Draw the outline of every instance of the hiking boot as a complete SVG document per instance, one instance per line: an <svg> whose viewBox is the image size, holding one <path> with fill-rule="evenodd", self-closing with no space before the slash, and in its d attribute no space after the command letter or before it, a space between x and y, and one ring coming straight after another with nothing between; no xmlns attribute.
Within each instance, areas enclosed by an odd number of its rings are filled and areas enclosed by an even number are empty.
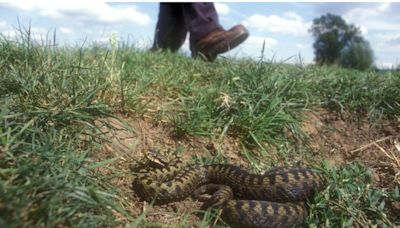
<svg viewBox="0 0 400 228"><path fill-rule="evenodd" d="M210 33L203 38L198 41L194 46L192 52L192 57L200 56L211 62L215 60L218 54L224 53L236 47L242 43L248 38L249 34L248 30L242 25L237 25L226 31L222 28L214 31Z"/></svg>

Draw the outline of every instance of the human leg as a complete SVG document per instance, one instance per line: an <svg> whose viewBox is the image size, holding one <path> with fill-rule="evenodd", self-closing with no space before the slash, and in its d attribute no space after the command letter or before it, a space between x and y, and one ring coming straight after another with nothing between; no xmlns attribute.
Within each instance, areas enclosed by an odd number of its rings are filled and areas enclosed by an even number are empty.
<svg viewBox="0 0 400 228"><path fill-rule="evenodd" d="M164 49L168 49L172 51L178 50L183 44L185 40L187 32L187 28L185 25L184 17L182 12L181 3L160 3L159 15L155 31L154 41L151 50Z"/></svg>
<svg viewBox="0 0 400 228"><path fill-rule="evenodd" d="M186 26L190 33L190 42L191 46L193 45L208 34L218 29L223 29L219 22L218 16L215 7L213 3L185 3L181 4L184 21Z"/></svg>
<svg viewBox="0 0 400 228"><path fill-rule="evenodd" d="M199 55L212 62L217 56L217 55L228 51L234 48L243 42L248 38L249 34L246 28L242 25L237 25L226 31L222 27L219 22L217 13L213 3L189 3L185 4L182 4L183 14L186 26L190 33L190 46L193 58Z"/></svg>

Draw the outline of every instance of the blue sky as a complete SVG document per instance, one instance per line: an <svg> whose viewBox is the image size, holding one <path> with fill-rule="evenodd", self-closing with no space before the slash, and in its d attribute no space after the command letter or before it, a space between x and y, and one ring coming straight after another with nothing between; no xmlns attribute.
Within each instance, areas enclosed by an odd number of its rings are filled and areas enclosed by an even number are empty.
<svg viewBox="0 0 400 228"><path fill-rule="evenodd" d="M312 46L313 38L308 31L313 19L329 12L340 15L348 22L361 28L364 37L370 42L375 54L375 64L379 67L388 67L400 65L400 12L400 3L318 3L314 2L302 3L234 3L224 2L215 4L218 12L221 25L228 28L238 23L242 23L247 26L250 32L250 37L245 43L225 55L230 56L259 58L264 40L266 45L265 58L278 61L298 62L300 55L304 63L312 63L314 58ZM56 29L58 45L81 45L86 39L86 43L96 42L105 44L109 42L109 38L112 33L117 33L120 38L126 41L133 42L140 48L146 49L151 45L158 14L158 3L106 3L102 1L75 1L43 1L27 0L25 1L16 1L0 2L0 33L11 38L16 36L15 28L19 23L24 26L31 25L33 36L37 38L45 37L48 32L52 32ZM189 53L187 41L182 48L183 53Z"/></svg>

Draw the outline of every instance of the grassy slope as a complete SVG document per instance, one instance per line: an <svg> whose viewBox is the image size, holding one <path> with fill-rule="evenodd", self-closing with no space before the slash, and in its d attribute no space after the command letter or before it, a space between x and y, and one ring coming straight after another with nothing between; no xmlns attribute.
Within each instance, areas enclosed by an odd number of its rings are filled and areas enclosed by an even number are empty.
<svg viewBox="0 0 400 228"><path fill-rule="evenodd" d="M52 226L56 225L111 226L119 224L114 215L115 210L134 223L135 218L131 218L123 208L125 194L103 180L101 175L93 170L113 160L94 163L90 158L91 154L105 139L94 124L94 120L108 116L117 111L128 111L135 117L145 116L154 121L170 124L178 137L187 135L217 137L222 134L228 134L239 138L254 156L254 163L275 164L279 161L262 160L267 156L266 145L275 146L289 165L295 159L314 159L310 156L295 158L299 150L308 150L300 146L306 137L301 131L299 126L303 111L323 107L338 112L348 111L357 116L367 116L376 124L382 119L394 119L400 117L400 76L398 72L390 72L383 74L313 66L308 67L243 60L220 60L215 63L207 63L168 53L142 53L128 47L114 48L108 50L94 46L86 49L55 49L48 45L33 45L28 36L21 34L20 40L16 43L0 37L0 122L0 225L23 226ZM391 225L384 202L400 198L398 188L387 191L371 188L369 170L361 166L355 165L339 168L320 164L321 169L333 180L330 187L322 194L315 198L307 224L332 226L369 223Z"/></svg>

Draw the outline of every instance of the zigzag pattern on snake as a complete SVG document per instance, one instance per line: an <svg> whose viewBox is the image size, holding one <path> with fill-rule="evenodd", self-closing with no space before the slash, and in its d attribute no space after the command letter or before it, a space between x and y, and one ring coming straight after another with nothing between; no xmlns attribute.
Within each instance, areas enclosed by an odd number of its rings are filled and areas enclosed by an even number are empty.
<svg viewBox="0 0 400 228"><path fill-rule="evenodd" d="M278 167L270 170L262 175L254 174L236 166L228 164L196 165L185 165L177 159L168 164L164 164L153 167L146 167L139 170L133 182L133 188L137 195L143 200L157 204L164 204L179 201L191 196L205 202L202 209L206 209L210 207L222 209L221 218L230 225L234 227L291 227L301 225L307 215L307 210L304 202L316 192L324 188L326 181L322 175L308 168L300 167Z"/></svg>

